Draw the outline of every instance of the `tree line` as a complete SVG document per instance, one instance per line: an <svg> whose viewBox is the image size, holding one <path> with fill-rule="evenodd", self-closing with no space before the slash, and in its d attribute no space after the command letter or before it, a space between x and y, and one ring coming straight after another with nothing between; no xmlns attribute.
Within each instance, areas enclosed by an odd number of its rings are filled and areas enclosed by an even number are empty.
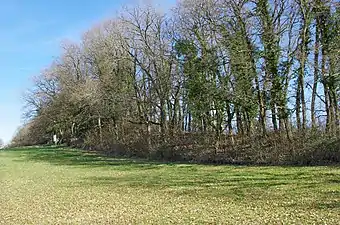
<svg viewBox="0 0 340 225"><path fill-rule="evenodd" d="M26 104L25 116L28 122L18 132L12 141L12 145L29 145L50 143L53 135L57 135L59 143L112 151L116 154L158 157L168 159L222 161L232 162L245 161L274 162L283 156L296 157L306 146L312 148L311 142L320 144L321 140L339 140L340 130L340 59L340 3L335 0L181 0L170 12L164 13L150 6L123 9L120 15L96 25L83 34L80 43L63 43L61 55L35 79L34 85L25 96Z"/></svg>

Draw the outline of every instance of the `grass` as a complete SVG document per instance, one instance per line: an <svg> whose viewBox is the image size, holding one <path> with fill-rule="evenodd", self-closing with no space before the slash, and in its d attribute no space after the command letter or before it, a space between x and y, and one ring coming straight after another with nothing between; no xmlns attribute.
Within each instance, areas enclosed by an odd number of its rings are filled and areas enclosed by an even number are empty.
<svg viewBox="0 0 340 225"><path fill-rule="evenodd" d="M185 164L170 164L128 159L109 158L98 155L65 148L46 147L8 150L0 152L0 224L193 224L340 224L340 167L260 167L232 166L216 166Z"/></svg>

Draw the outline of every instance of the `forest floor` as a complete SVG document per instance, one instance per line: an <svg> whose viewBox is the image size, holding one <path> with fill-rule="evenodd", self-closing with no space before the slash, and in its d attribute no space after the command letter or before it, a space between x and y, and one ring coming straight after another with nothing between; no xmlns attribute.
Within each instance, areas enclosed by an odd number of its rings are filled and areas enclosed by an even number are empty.
<svg viewBox="0 0 340 225"><path fill-rule="evenodd" d="M51 147L18 149L0 151L0 224L164 224L340 224L340 167L270 167L220 166L189 164L161 163L138 160L103 157L92 153L64 148L55 148Z"/></svg>

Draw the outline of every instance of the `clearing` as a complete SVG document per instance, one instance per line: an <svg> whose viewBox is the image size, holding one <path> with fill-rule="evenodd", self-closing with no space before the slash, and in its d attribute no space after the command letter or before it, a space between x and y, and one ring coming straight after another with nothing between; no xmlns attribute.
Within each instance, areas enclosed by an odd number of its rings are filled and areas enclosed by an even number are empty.
<svg viewBox="0 0 340 225"><path fill-rule="evenodd" d="M127 159L110 158L65 148L44 147L8 150L0 152L0 224L162 224L340 224L340 167L267 167L221 166L185 164L170 164Z"/></svg>

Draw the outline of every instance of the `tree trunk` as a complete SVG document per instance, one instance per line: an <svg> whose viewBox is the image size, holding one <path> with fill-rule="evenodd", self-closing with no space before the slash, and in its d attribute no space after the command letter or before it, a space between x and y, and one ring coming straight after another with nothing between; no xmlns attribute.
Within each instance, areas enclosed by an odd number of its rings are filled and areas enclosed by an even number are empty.
<svg viewBox="0 0 340 225"><path fill-rule="evenodd" d="M300 115L301 113L300 108L301 110L300 106L301 104L300 102L301 96L300 91L301 93L300 82L297 82L296 100L295 108L296 116L297 129L300 130L301 128L301 119Z"/></svg>
<svg viewBox="0 0 340 225"><path fill-rule="evenodd" d="M233 133L233 128L232 124L233 116L234 116L232 112L231 113L231 108L229 103L226 103L227 107L227 121L228 131L229 135L232 135Z"/></svg>
<svg viewBox="0 0 340 225"><path fill-rule="evenodd" d="M260 89L259 81L257 76L255 76L255 80L256 86L257 95L259 106L259 121L261 128L261 129L263 136L266 136L266 110L264 102L264 97Z"/></svg>
<svg viewBox="0 0 340 225"><path fill-rule="evenodd" d="M241 108L237 106L236 110L236 114L237 126L238 134L241 134L239 135L244 136L244 130L242 120L242 115L240 109Z"/></svg>
<svg viewBox="0 0 340 225"><path fill-rule="evenodd" d="M316 115L315 111L316 97L318 84L319 76L319 38L319 25L318 18L316 22L315 38L314 57L314 78L312 90L311 110L311 118L312 128L315 129L316 127Z"/></svg>
<svg viewBox="0 0 340 225"><path fill-rule="evenodd" d="M302 116L302 129L305 130L307 126L307 122L306 105L305 99L304 82L304 77L301 77L301 81L300 79L301 85L301 100Z"/></svg>
<svg viewBox="0 0 340 225"><path fill-rule="evenodd" d="M332 106L333 104L332 108L334 112L333 126L334 131L334 135L336 135L338 131L339 115L339 111L337 103L337 99L336 90L333 89L331 93L333 102Z"/></svg>
<svg viewBox="0 0 340 225"><path fill-rule="evenodd" d="M329 102L329 109L330 115L329 124L330 132L333 136L335 132L335 108L333 99L332 95L333 96L332 92L333 92L332 88L328 86Z"/></svg>
<svg viewBox="0 0 340 225"><path fill-rule="evenodd" d="M166 132L166 114L165 101L162 99L160 102L160 120L161 136L162 140L164 140Z"/></svg>
<svg viewBox="0 0 340 225"><path fill-rule="evenodd" d="M102 127L102 123L100 115L98 118L99 135L100 137L100 145L102 148L103 140Z"/></svg>
<svg viewBox="0 0 340 225"><path fill-rule="evenodd" d="M188 114L188 132L191 132L192 130L192 116L190 112Z"/></svg>
<svg viewBox="0 0 340 225"><path fill-rule="evenodd" d="M275 100L273 100L272 99L271 104L272 120L274 131L277 131L278 129L277 117L277 113L275 104Z"/></svg>
<svg viewBox="0 0 340 225"><path fill-rule="evenodd" d="M306 109L305 94L304 87L305 83L304 82L305 72L306 62L308 54L308 45L307 36L308 28L306 24L304 24L302 34L302 40L300 52L301 56L300 57L300 65L298 75L298 81L300 89L300 99L302 114L302 129L305 130L306 128L307 122L306 113Z"/></svg>
<svg viewBox="0 0 340 225"><path fill-rule="evenodd" d="M321 72L322 82L323 86L325 99L324 100L325 104L326 116L326 132L329 132L330 130L330 118L329 101L329 93L326 76L326 51L324 46L323 44L322 52L321 69L322 67Z"/></svg>
<svg viewBox="0 0 340 225"><path fill-rule="evenodd" d="M151 124L148 120L146 123L147 139L148 150L150 151L152 147L151 136Z"/></svg>

